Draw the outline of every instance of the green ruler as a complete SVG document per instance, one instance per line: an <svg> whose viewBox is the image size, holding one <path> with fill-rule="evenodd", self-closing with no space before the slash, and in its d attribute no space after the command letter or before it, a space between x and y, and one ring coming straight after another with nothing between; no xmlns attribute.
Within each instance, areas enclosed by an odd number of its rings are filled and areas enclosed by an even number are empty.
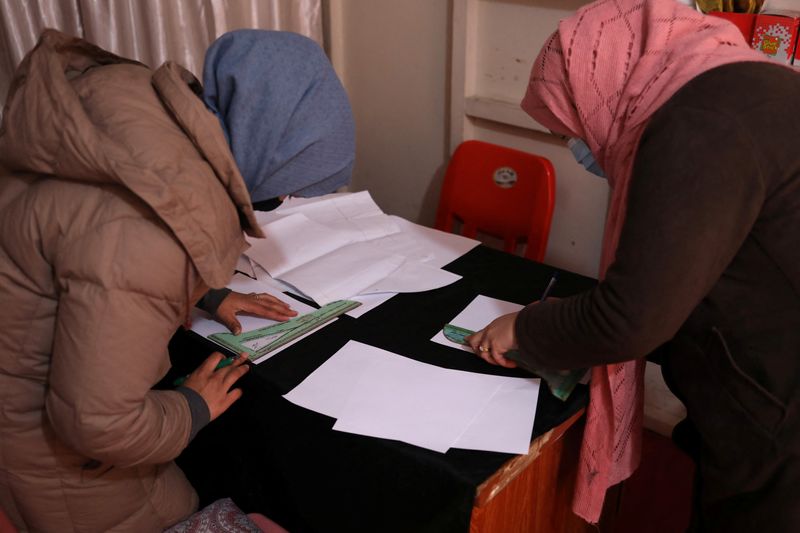
<svg viewBox="0 0 800 533"><path fill-rule="evenodd" d="M551 392L554 396L564 401L568 398L575 386L583 377L586 373L586 369L568 371L535 371L536 374L546 381ZM446 324L442 330L446 338L453 342L464 345L467 345L465 338L475 332L450 324ZM508 359L516 360L517 351L509 351L505 355Z"/></svg>
<svg viewBox="0 0 800 533"><path fill-rule="evenodd" d="M250 360L255 360L261 357L310 331L318 328L342 314L359 306L360 302L345 300L340 300L330 303L312 312L294 318L285 322L280 323L235 335L231 333L218 333L208 336L212 340L236 353L247 353Z"/></svg>

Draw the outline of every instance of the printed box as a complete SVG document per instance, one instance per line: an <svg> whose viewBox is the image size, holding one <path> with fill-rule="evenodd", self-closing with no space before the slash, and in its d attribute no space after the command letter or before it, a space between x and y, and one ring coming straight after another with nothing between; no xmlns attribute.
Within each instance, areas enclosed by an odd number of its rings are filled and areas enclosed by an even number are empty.
<svg viewBox="0 0 800 533"><path fill-rule="evenodd" d="M791 64L795 55L795 51L798 32L798 25L800 25L800 11L786 10L777 10L756 15L751 44L753 48L763 53L776 62L787 64Z"/></svg>

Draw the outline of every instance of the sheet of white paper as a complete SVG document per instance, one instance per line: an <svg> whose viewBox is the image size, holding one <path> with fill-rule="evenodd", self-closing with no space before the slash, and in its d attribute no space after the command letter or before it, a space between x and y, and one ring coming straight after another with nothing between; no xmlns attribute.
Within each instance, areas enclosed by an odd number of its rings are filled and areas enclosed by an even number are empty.
<svg viewBox="0 0 800 533"><path fill-rule="evenodd" d="M444 452L451 440L454 447L512 453L527 453L538 397L539 379L517 378L476 374L446 369L418 362L381 349L354 341L350 341L284 397L295 404L337 419L334 429L406 442Z"/></svg>
<svg viewBox="0 0 800 533"><path fill-rule="evenodd" d="M335 193L318 197L313 200L309 199L291 198L279 206L274 212L281 215L302 212L312 219L322 223L351 219L368 218L384 213L374 201L367 190L354 193Z"/></svg>
<svg viewBox="0 0 800 533"><path fill-rule="evenodd" d="M335 418L339 417L351 391L364 372L376 361L393 356L390 352L385 351L350 340L346 345L319 367L300 384L283 396L289 401L307 409Z"/></svg>
<svg viewBox="0 0 800 533"><path fill-rule="evenodd" d="M282 275L281 280L293 285L309 296L320 306L341 299L346 299L357 294L398 269L405 262L403 257L384 253L385 252L367 243L353 243L326 254L323 258L300 266Z"/></svg>
<svg viewBox="0 0 800 533"><path fill-rule="evenodd" d="M259 214L257 218L261 226L292 214L301 213L310 219L331 229L344 232L354 241L366 241L399 232L399 228L394 218L384 214L373 200L367 190L358 193L344 194L336 193L313 199L289 199L274 211Z"/></svg>
<svg viewBox="0 0 800 533"><path fill-rule="evenodd" d="M404 256L410 259L417 260L425 263L429 266L440 268L460 257L480 243L479 241L417 224L396 216L391 216L400 229L399 233L381 238L379 241L382 248L389 252Z"/></svg>
<svg viewBox="0 0 800 533"><path fill-rule="evenodd" d="M257 280L281 292L287 292L308 300L312 299L304 294L296 288L272 277L258 264L254 264L254 271Z"/></svg>
<svg viewBox="0 0 800 533"><path fill-rule="evenodd" d="M505 382L501 385L483 409L470 423L466 430L458 438L452 447L473 450L489 450L507 453L524 454L528 453L538 400L540 379L536 378L505 378Z"/></svg>
<svg viewBox="0 0 800 533"><path fill-rule="evenodd" d="M350 300L361 302L361 305L345 313L353 318L357 318L365 314L369 311L379 306L394 296L396 294L390 293L377 293L379 294L359 295L347 298Z"/></svg>
<svg viewBox="0 0 800 533"><path fill-rule="evenodd" d="M330 228L344 233L351 237L353 241L368 241L380 238L397 233L401 230L390 216L383 214L362 218L339 221L332 221L326 224Z"/></svg>
<svg viewBox="0 0 800 533"><path fill-rule="evenodd" d="M314 311L315 309L284 294L279 290L260 281L249 278L242 274L236 273L227 287L234 291L246 294L253 293L266 293L272 295L289 304L292 309L297 311L299 315ZM229 332L228 328L215 320L207 313L194 307L191 314L192 325L190 329L201 336L209 338L211 334ZM251 331L277 323L276 321L247 315L236 315L244 332ZM318 329L306 334L269 353L254 362L256 365L318 330Z"/></svg>
<svg viewBox="0 0 800 533"><path fill-rule="evenodd" d="M345 313L353 318L357 318L380 305L394 296L394 294L380 293L378 294L360 295L349 297L347 299L360 302L361 305ZM272 278L264 269L255 264L254 269L257 279L267 284L281 292L287 292L308 300L312 300L309 296L304 294L296 288L279 280Z"/></svg>
<svg viewBox="0 0 800 533"><path fill-rule="evenodd" d="M353 433L401 441L445 453L466 429L470 422L495 393L500 384L490 376L442 368L393 354L393 357L374 358L372 364L364 370L353 387L333 429ZM379 350L356 342L349 348L357 350Z"/></svg>
<svg viewBox="0 0 800 533"><path fill-rule="evenodd" d="M514 303L492 298L482 295L478 295L466 308L449 322L450 324L474 331L482 329L493 320L499 316L521 310L524 306ZM452 342L445 337L441 330L431 340L434 342L447 346L454 347L465 351L472 352L470 347Z"/></svg>
<svg viewBox="0 0 800 533"><path fill-rule="evenodd" d="M360 292L363 295L379 293L398 293L427 291L446 286L459 280L462 276L434 267L429 266L423 263L412 261L407 261L401 266L385 278L378 281Z"/></svg>
<svg viewBox="0 0 800 533"><path fill-rule="evenodd" d="M249 258L268 271L273 278L279 279L292 287L291 291L310 298L321 305L338 299L352 298L357 294L416 292L431 290L450 284L461 277L439 269L479 243L474 240L428 228L382 213L366 190L358 193L329 195L315 199L290 199L274 211L257 214L268 239L251 239L252 248L248 252ZM355 313L364 314L370 308L364 307ZM352 246L362 241L365 246Z"/></svg>
<svg viewBox="0 0 800 533"><path fill-rule="evenodd" d="M348 236L309 219L301 213L294 213L262 227L266 237L262 239L247 238L252 247L247 252L248 256L255 261L275 278L279 278L288 271L311 261L352 242Z"/></svg>
<svg viewBox="0 0 800 533"><path fill-rule="evenodd" d="M250 260L247 256L243 254L238 258L237 263L235 270L244 274L252 278L255 278L254 268Z"/></svg>
<svg viewBox="0 0 800 533"><path fill-rule="evenodd" d="M268 211L254 211L257 222L261 226L279 218L284 215L275 216L277 211L282 210L288 214L295 211L294 208L327 200L332 198L352 195L354 193L346 192L340 193L333 193L326 195L311 197L299 197L289 196L275 209Z"/></svg>
<svg viewBox="0 0 800 533"><path fill-rule="evenodd" d="M383 237L376 241L385 252L404 256L408 259L424 262L430 266L441 267L461 256L479 244L479 241L417 224L394 215L386 215L400 231ZM260 226L292 213L300 212L317 222L325 224L334 221L341 221L345 216L354 219L370 217L383 213L366 190L358 193L337 193L315 198L291 198L274 211L256 213Z"/></svg>

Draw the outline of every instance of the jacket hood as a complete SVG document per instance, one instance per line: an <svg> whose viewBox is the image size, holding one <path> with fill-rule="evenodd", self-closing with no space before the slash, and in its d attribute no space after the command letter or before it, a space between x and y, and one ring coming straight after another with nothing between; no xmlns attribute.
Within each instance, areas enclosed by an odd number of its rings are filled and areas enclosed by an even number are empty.
<svg viewBox="0 0 800 533"><path fill-rule="evenodd" d="M258 238L263 236L256 222L247 190L216 117L206 109L198 94L201 85L188 71L173 63L167 63L153 73L146 65L111 54L89 43L53 30L45 30L34 48L21 63L11 84L0 129L0 164L10 170L55 176L59 179L123 186L144 201L172 231L189 255L203 280L212 288L227 285L240 253L247 247L241 229Z"/></svg>

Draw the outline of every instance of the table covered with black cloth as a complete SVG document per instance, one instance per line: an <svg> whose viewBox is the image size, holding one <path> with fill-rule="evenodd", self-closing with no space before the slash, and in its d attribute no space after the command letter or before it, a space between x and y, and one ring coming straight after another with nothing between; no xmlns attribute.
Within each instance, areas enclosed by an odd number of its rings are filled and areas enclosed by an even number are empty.
<svg viewBox="0 0 800 533"><path fill-rule="evenodd" d="M468 353L431 342L431 338L479 294L523 304L537 300L555 269L480 245L444 268L464 277L454 284L428 292L398 295L357 319L345 316L253 368L238 382L244 394L227 412L202 430L177 461L201 496L201 506L228 495L246 512L262 512L294 533L344 531L467 532L476 488L513 456L503 453L451 449L444 454L396 441L332 431L335 419L295 405L282 398L351 339L414 359L452 369L511 376L529 376L524 370L495 367ZM532 439L555 427L585 406L588 396L587 386L578 386L566 403L554 398L542 384ZM167 379L188 372L217 346L192 333L177 333L170 346L174 367ZM563 297L591 287L595 280L562 271L551 296Z"/></svg>

